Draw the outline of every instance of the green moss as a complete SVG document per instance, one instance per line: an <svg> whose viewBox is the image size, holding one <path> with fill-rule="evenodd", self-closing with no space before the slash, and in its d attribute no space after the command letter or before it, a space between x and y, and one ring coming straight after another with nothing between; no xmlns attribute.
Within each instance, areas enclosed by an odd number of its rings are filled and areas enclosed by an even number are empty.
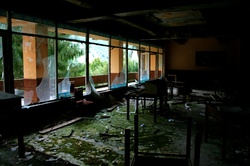
<svg viewBox="0 0 250 166"><path fill-rule="evenodd" d="M131 129L131 154L133 154L134 132L134 114L133 107L131 107L130 117L127 121L126 106L120 106L118 110L114 110L110 112L101 111L97 113L95 117L89 118L83 118L82 120L70 125L48 133L45 135L35 135L40 138L45 137L39 141L31 137L30 138L29 145L34 147L38 150L43 150L48 154L61 158L63 158L77 165L107 165L111 163L116 163L116 165L124 165L124 151L125 141L124 135L125 129ZM183 126L184 130L186 125L185 123L169 123L167 118L157 114L157 123L154 123L153 111L149 109L139 109L139 150L152 152L153 151L168 152L172 150L176 151L172 144L174 140L185 141L185 136L176 130L176 125ZM177 147L180 149L185 149L185 147ZM107 136L101 135L103 133L107 134Z"/></svg>

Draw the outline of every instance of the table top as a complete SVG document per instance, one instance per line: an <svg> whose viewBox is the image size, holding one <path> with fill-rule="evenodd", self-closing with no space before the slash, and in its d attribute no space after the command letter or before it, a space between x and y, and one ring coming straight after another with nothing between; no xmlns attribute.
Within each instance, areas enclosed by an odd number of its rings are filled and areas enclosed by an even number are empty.
<svg viewBox="0 0 250 166"><path fill-rule="evenodd" d="M4 92L0 92L0 101L14 99L20 99L24 97L20 96L9 93Z"/></svg>

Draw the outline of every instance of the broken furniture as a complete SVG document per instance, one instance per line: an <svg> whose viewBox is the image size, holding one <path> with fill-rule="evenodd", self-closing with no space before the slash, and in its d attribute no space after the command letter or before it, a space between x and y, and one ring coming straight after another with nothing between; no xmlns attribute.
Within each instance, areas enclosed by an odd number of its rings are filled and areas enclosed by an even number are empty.
<svg viewBox="0 0 250 166"><path fill-rule="evenodd" d="M250 125L245 125L244 123L249 123L250 112L249 108L243 108L239 106L235 106L222 104L215 104L207 103L205 109L205 121L204 140L206 142L208 142L209 130L209 119L212 117L216 119L217 120L221 121L221 135L222 141L221 156L223 160L226 159L227 145L228 138L228 134L229 130L228 129L230 121L232 123L243 123L243 125L244 126L248 126Z"/></svg>
<svg viewBox="0 0 250 166"><path fill-rule="evenodd" d="M138 111L139 107L138 104L139 104L138 102L140 95L144 89L140 88L136 88L132 90L131 90L126 93L125 94L124 96L127 102L127 120L131 119L129 118L130 110L130 99L134 99L136 103L135 104L135 112L138 113L139 109Z"/></svg>
<svg viewBox="0 0 250 166"><path fill-rule="evenodd" d="M130 99L134 99L136 103L135 106L135 113L137 113L138 115L139 109L139 100L143 100L143 106L145 109L146 105L146 100L153 100L154 102L154 122L156 122L157 106L157 102L159 99L160 111L161 113L163 109L163 99L165 88L164 80L158 79L154 79L156 80L145 81L144 88L141 88L135 89L132 91L127 92L124 96L127 101L127 118L129 121L130 105Z"/></svg>
<svg viewBox="0 0 250 166"><path fill-rule="evenodd" d="M74 97L75 103L81 103L83 99L83 88L75 88L74 91Z"/></svg>
<svg viewBox="0 0 250 166"><path fill-rule="evenodd" d="M125 129L125 166L147 165L155 165L159 166L164 165L175 165L190 166L192 165L190 160L191 142L191 135L192 119L188 117L187 126L187 135L186 150L186 154L181 155L175 154L154 153L140 151L139 146L139 142L138 137L139 133L138 128L138 114L135 114L134 117L134 153L132 159L132 161L130 161L131 156L130 155L130 146L131 148L130 141L130 129ZM196 149L195 156L195 166L199 166L199 156L200 150L199 152L201 141L201 134L197 134L196 140L195 151Z"/></svg>
<svg viewBox="0 0 250 166"><path fill-rule="evenodd" d="M6 131L8 132L12 132L17 136L18 140L18 150L20 159L25 157L25 150L23 134L22 122L21 103L22 96L18 96L13 94L4 92L0 92L0 98L1 110L0 114L1 126L6 126L6 128L10 128L11 131Z"/></svg>
<svg viewBox="0 0 250 166"><path fill-rule="evenodd" d="M81 105L86 105L91 104L94 102L86 100L83 95L83 88L76 88L74 94L75 97L74 98L76 104Z"/></svg>
<svg viewBox="0 0 250 166"><path fill-rule="evenodd" d="M75 87L74 94L73 106L75 110L75 112L77 115L78 116L82 116L88 114L92 114L91 109L92 111L93 104L94 102L87 99L88 97L89 96L84 96L83 93L83 89L82 87L78 88L80 87L76 88Z"/></svg>
<svg viewBox="0 0 250 166"><path fill-rule="evenodd" d="M141 95L143 98L144 99L144 107L146 107L146 103L145 101L148 100L153 99L154 103L154 111L156 114L157 104L156 106L158 98L159 100L160 110L161 114L163 110L163 105L164 95L168 95L166 93L167 87L165 83L165 80L161 79L155 79L153 80L145 81L145 89L143 93Z"/></svg>
<svg viewBox="0 0 250 166"><path fill-rule="evenodd" d="M181 92L183 95L183 102L186 103L186 87L185 82L179 81L166 81L166 85L167 83L166 87L168 87L167 91L168 91L170 99L173 99L174 95L174 89L176 89L176 92L178 89L178 92L175 93L179 95Z"/></svg>

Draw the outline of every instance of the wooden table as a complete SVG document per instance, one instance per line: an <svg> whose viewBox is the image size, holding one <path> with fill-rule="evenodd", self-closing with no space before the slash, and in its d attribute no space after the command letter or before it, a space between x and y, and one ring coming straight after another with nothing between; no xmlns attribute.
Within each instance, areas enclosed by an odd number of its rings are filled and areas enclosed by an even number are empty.
<svg viewBox="0 0 250 166"><path fill-rule="evenodd" d="M138 113L138 108L139 110L138 104L139 96L142 92L142 89L136 89L129 91L127 93L126 92L124 96L127 102L127 120L131 119L129 118L130 110L130 99L135 99L136 103L135 112Z"/></svg>
<svg viewBox="0 0 250 166"><path fill-rule="evenodd" d="M3 116L10 119L7 119L9 123L11 123L10 125L14 124L14 129L17 135L18 143L19 158L24 158L25 156L25 151L23 135L22 121L21 110L21 99L23 98L22 96L18 96L10 93L0 92L0 104L1 106L0 117ZM9 121L12 120L14 121ZM8 125L7 123L6 125Z"/></svg>

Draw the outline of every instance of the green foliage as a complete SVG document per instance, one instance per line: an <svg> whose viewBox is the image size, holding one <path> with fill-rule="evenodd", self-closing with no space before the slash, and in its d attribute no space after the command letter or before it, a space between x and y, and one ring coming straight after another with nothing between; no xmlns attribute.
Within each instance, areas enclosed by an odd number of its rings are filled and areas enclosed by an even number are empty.
<svg viewBox="0 0 250 166"><path fill-rule="evenodd" d="M23 78L23 44L22 37L21 35L17 35L13 34L12 37L12 45L13 61L13 66L14 78Z"/></svg>
<svg viewBox="0 0 250 166"><path fill-rule="evenodd" d="M90 64L90 74L93 75L107 75L108 73L108 62L106 61L101 61L101 59L99 58L95 58Z"/></svg>
<svg viewBox="0 0 250 166"><path fill-rule="evenodd" d="M85 54L84 52L84 48L86 48L81 45L81 43L64 40L59 40L58 43L58 77L60 78L65 77L68 71L70 71L70 77L84 76L85 74L86 68L85 70L86 65L83 63L77 62L77 58ZM17 78L23 78L23 42L22 35L18 35L14 34L12 36L12 47L14 59L13 63L14 71L14 77ZM90 74L93 75L104 75L108 74L108 61L103 61L99 58L95 58L90 64ZM48 55L51 56L55 56L55 39L48 39ZM138 72L138 62L132 61L129 57L128 62L128 71L131 72ZM0 64L0 67L2 67L2 64Z"/></svg>
<svg viewBox="0 0 250 166"><path fill-rule="evenodd" d="M84 49L82 48L80 43L63 40L59 40L58 43L58 78L65 77L69 69L70 73L70 76L73 77L78 76L81 74L82 76L85 75L85 64L76 64L74 63L75 59L79 57L84 54ZM49 55L54 55L54 39L50 39L49 42Z"/></svg>
<svg viewBox="0 0 250 166"><path fill-rule="evenodd" d="M128 58L128 72L138 72L138 67L139 69L138 65L139 66L138 62L132 60Z"/></svg>
<svg viewBox="0 0 250 166"><path fill-rule="evenodd" d="M86 72L85 67L86 65L82 63L72 63L70 69L70 76L72 77L85 76L85 70Z"/></svg>

